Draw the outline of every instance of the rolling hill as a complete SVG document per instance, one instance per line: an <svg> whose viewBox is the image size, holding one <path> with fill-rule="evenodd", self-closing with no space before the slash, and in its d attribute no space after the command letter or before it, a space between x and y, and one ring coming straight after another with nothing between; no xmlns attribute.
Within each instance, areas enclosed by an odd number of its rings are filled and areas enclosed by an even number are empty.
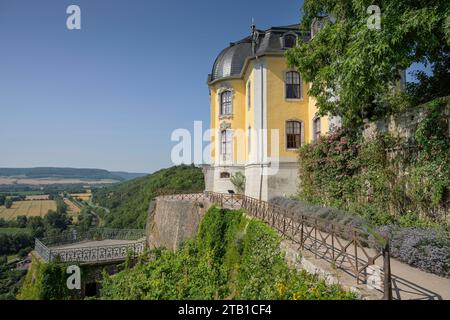
<svg viewBox="0 0 450 320"><path fill-rule="evenodd" d="M0 177L14 177L30 179L70 179L93 180L105 180L126 181L146 174L141 173L113 172L101 169L90 169L68 168L44 167L37 167L35 168L0 168Z"/></svg>
<svg viewBox="0 0 450 320"><path fill-rule="evenodd" d="M204 177L201 169L197 167L183 165L161 170L149 175L118 184L93 190L93 202L103 207L108 208L110 212L105 217L106 226L113 228L144 228L146 221L148 208L151 201L159 192L172 191L204 191Z"/></svg>

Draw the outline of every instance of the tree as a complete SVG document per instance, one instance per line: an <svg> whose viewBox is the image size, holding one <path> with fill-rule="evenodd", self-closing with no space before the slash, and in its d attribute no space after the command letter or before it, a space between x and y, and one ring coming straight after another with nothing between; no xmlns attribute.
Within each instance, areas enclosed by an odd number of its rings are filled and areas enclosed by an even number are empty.
<svg viewBox="0 0 450 320"><path fill-rule="evenodd" d="M0 195L0 206L3 206L5 203L6 197L4 195Z"/></svg>
<svg viewBox="0 0 450 320"><path fill-rule="evenodd" d="M5 207L8 209L12 207L13 203L13 201L9 198L5 200Z"/></svg>
<svg viewBox="0 0 450 320"><path fill-rule="evenodd" d="M51 209L44 218L44 222L51 228L57 229L60 230L65 230L70 223L71 225L71 221L70 219L64 211L64 213L52 211Z"/></svg>
<svg viewBox="0 0 450 320"><path fill-rule="evenodd" d="M29 217L28 220L27 227L32 230L31 231L33 238L40 238L44 236L45 232L45 227L44 222L42 217L37 216L35 217Z"/></svg>
<svg viewBox="0 0 450 320"><path fill-rule="evenodd" d="M246 180L245 175L240 172L238 172L232 176L230 180L236 189L239 194L240 192L242 195L245 191L245 182Z"/></svg>
<svg viewBox="0 0 450 320"><path fill-rule="evenodd" d="M400 71L407 69L413 62L429 63L438 69L443 59L448 62L450 41L450 24L447 18L450 12L447 0L420 1L416 0L381 0L377 2L381 13L381 29L369 27L370 16L367 12L371 1L363 0L348 1L334 0L304 0L302 28L309 30L311 22L317 17L328 13L332 22L325 23L323 29L315 35L309 43L300 42L298 46L288 51L287 55L290 65L297 67L305 80L312 83L310 95L316 97L320 115L330 114L343 116L344 125L355 127L360 125L364 119L374 119L384 115L388 112L395 111L395 105L392 101L399 101L398 95L403 95L392 89L399 83ZM448 95L448 85L443 91L434 95ZM441 72L435 72L436 77L442 76ZM444 74L448 75L448 68Z"/></svg>
<svg viewBox="0 0 450 320"><path fill-rule="evenodd" d="M7 227L9 226L9 222L7 222L4 218L0 218L0 228Z"/></svg>
<svg viewBox="0 0 450 320"><path fill-rule="evenodd" d="M27 225L28 220L27 216L21 215L23 216L18 216L16 219L16 221L18 228L25 228Z"/></svg>

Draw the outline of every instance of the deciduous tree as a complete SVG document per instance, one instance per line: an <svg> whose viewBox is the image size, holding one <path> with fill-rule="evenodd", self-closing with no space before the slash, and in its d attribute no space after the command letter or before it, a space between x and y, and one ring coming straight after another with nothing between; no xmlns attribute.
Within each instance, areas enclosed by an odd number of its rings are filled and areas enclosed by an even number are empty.
<svg viewBox="0 0 450 320"><path fill-rule="evenodd" d="M443 65L448 65L450 40L450 22L449 18L450 8L447 0L377 0L381 15L380 29L370 27L370 16L373 12L367 10L374 2L366 0L342 1L338 0L305 0L302 28L309 30L311 22L318 16L329 15L333 19L307 43L301 42L287 53L289 63L298 68L305 80L313 83L309 93L316 98L319 110L322 115L329 113L342 116L346 126L359 126L365 118L372 119L384 115L398 105L393 89L398 83L401 71L406 69L416 62L429 63L438 68ZM435 92L434 96L448 94L448 86L444 86L444 92ZM437 71L435 76L448 75L448 67L444 73ZM429 82L439 84L439 81Z"/></svg>

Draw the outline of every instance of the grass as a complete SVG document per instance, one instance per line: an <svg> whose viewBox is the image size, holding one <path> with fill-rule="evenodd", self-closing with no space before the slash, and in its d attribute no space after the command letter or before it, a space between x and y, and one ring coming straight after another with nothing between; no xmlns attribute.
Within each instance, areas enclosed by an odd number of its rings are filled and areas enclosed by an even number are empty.
<svg viewBox="0 0 450 320"><path fill-rule="evenodd" d="M11 228L8 227L4 228L0 228L0 234L3 234L10 235L23 233L21 234L30 234L30 230L26 228Z"/></svg>
<svg viewBox="0 0 450 320"><path fill-rule="evenodd" d="M42 191L37 191L37 190L35 191L0 191L0 195L13 196L35 196L44 195L46 194Z"/></svg>
<svg viewBox="0 0 450 320"><path fill-rule="evenodd" d="M13 260L19 257L18 256L17 254L13 254L15 255L11 255L7 256L7 260L8 262Z"/></svg>

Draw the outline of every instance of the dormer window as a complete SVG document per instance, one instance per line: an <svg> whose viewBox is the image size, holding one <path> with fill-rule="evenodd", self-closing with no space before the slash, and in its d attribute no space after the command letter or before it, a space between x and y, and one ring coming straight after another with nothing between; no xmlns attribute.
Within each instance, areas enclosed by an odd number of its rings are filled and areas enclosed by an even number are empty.
<svg viewBox="0 0 450 320"><path fill-rule="evenodd" d="M231 115L232 113L232 92L228 90L223 92L222 92L220 96L221 97L220 102L221 100L220 111L220 115Z"/></svg>
<svg viewBox="0 0 450 320"><path fill-rule="evenodd" d="M283 40L284 42L284 48L291 48L295 47L297 40L297 39L296 35L290 34L286 34L288 35L285 35Z"/></svg>

